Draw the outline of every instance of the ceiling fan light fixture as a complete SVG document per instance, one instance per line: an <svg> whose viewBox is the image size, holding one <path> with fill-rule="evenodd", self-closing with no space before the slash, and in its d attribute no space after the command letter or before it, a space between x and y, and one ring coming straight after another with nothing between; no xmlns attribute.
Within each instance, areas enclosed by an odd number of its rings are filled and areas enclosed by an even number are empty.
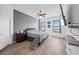
<svg viewBox="0 0 79 59"><path fill-rule="evenodd" d="M39 10L37 14L38 16L45 17L47 14L41 10Z"/></svg>

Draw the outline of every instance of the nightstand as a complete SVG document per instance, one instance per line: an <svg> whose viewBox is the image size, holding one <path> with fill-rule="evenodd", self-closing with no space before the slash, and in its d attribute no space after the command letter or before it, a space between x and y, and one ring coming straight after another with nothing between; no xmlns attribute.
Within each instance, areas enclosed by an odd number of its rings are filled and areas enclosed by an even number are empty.
<svg viewBox="0 0 79 59"><path fill-rule="evenodd" d="M25 40L26 40L26 33L16 33L16 42L19 43L17 42L21 42Z"/></svg>

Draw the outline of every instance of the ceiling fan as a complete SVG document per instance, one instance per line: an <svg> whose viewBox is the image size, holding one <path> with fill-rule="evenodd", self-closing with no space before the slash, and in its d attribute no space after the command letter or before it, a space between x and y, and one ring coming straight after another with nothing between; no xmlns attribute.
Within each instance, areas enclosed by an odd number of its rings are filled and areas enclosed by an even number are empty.
<svg viewBox="0 0 79 59"><path fill-rule="evenodd" d="M45 17L47 14L41 10L40 9L37 13L37 16Z"/></svg>

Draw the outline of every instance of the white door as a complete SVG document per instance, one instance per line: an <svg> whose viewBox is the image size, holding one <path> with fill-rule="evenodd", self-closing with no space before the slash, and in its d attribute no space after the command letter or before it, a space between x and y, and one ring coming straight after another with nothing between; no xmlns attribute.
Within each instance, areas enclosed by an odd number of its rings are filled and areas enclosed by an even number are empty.
<svg viewBox="0 0 79 59"><path fill-rule="evenodd" d="M9 36L9 19L8 19L4 17L0 17L0 34L4 36Z"/></svg>
<svg viewBox="0 0 79 59"><path fill-rule="evenodd" d="M8 45L9 45L10 42L9 37L9 19L8 19L4 17L0 17L0 51L2 49Z"/></svg>

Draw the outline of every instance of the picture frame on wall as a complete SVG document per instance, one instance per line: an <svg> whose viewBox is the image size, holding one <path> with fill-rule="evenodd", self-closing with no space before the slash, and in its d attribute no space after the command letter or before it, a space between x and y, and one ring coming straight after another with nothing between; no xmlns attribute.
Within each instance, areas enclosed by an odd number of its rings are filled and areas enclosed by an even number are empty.
<svg viewBox="0 0 79 59"><path fill-rule="evenodd" d="M48 25L48 28L51 28L51 25Z"/></svg>
<svg viewBox="0 0 79 59"><path fill-rule="evenodd" d="M51 24L51 21L48 21L47 24Z"/></svg>
<svg viewBox="0 0 79 59"><path fill-rule="evenodd" d="M50 28L51 28L51 21L48 21L47 23L47 27Z"/></svg>

